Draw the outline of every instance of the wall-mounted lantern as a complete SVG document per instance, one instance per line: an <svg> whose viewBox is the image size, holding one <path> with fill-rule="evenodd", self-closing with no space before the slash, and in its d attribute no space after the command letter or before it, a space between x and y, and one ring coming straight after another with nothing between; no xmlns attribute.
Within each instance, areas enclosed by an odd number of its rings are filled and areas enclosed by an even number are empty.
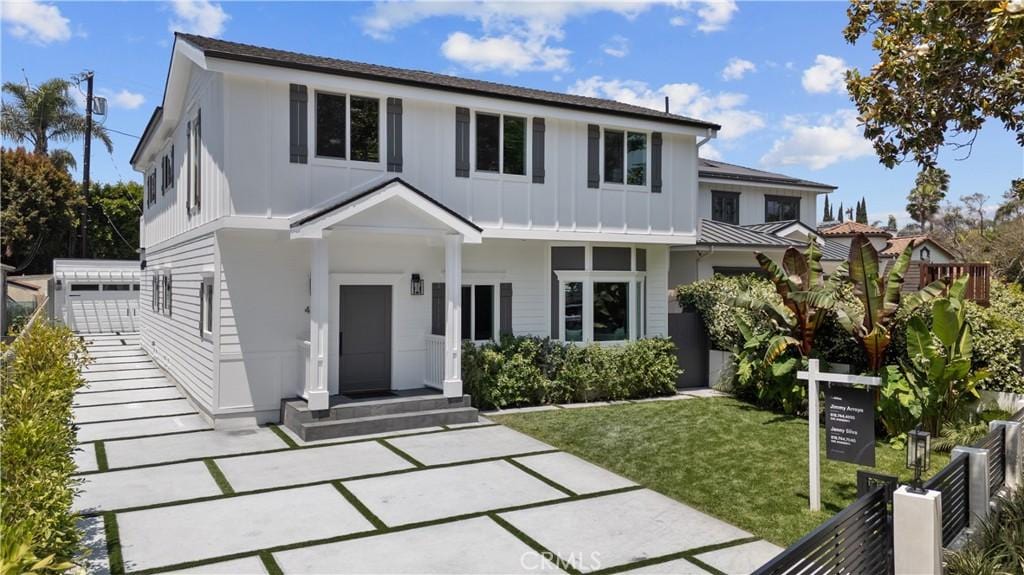
<svg viewBox="0 0 1024 575"><path fill-rule="evenodd" d="M922 472L927 471L930 466L930 435L927 431L922 431L919 426L907 434L906 453L906 468L914 471L914 478L912 481L910 491L917 493L924 493L925 491L922 486L921 477Z"/></svg>
<svg viewBox="0 0 1024 575"><path fill-rule="evenodd" d="M420 274L414 272L411 277L410 290L410 295L416 296L423 295L424 291L424 282Z"/></svg>

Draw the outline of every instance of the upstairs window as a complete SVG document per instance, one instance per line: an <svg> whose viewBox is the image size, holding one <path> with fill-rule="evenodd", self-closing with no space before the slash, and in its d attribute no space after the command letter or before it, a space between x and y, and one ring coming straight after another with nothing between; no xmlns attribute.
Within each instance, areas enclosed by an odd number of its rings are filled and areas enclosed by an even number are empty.
<svg viewBox="0 0 1024 575"><path fill-rule="evenodd" d="M375 98L318 92L316 96L316 155L320 157L351 160L376 163L380 161L380 100Z"/></svg>
<svg viewBox="0 0 1024 575"><path fill-rule="evenodd" d="M739 225L739 193L735 192L712 191L712 220L735 225Z"/></svg>
<svg viewBox="0 0 1024 575"><path fill-rule="evenodd" d="M522 117L510 116L478 112L476 116L476 171L521 175L526 175L526 119Z"/></svg>
<svg viewBox="0 0 1024 575"><path fill-rule="evenodd" d="M188 123L187 170L187 188L186 192L187 210L189 215L200 208L202 187L202 143L201 110L196 113L195 118Z"/></svg>
<svg viewBox="0 0 1024 575"><path fill-rule="evenodd" d="M800 198L788 196L771 196L769 195L765 197L765 222L771 222L793 220L800 220Z"/></svg>
<svg viewBox="0 0 1024 575"><path fill-rule="evenodd" d="M645 133L606 129L604 133L604 143L603 147L604 157L604 179L605 183L624 184L634 186L645 186L647 182L648 148L648 137Z"/></svg>
<svg viewBox="0 0 1024 575"><path fill-rule="evenodd" d="M157 172L155 168L146 176L146 203L147 207L157 202L156 186Z"/></svg>
<svg viewBox="0 0 1024 575"><path fill-rule="evenodd" d="M175 183L174 178L174 149L173 145L170 149L169 153L164 155L162 161L162 166L161 171L162 175L161 184L161 195L165 194L167 190L173 188Z"/></svg>

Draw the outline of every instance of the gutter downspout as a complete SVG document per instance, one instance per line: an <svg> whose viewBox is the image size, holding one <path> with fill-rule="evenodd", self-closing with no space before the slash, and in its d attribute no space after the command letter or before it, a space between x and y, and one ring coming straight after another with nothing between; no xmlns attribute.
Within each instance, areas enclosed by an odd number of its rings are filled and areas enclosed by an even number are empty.
<svg viewBox="0 0 1024 575"><path fill-rule="evenodd" d="M697 142L696 147L698 151L705 144L709 141L716 136L715 132L712 128L708 128L704 137Z"/></svg>

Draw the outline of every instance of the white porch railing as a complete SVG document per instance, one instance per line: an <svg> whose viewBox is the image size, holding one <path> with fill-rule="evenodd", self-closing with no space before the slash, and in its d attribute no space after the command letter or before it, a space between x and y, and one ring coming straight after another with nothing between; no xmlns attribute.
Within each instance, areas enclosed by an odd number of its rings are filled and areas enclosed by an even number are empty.
<svg viewBox="0 0 1024 575"><path fill-rule="evenodd" d="M425 365L424 382L426 386L433 387L439 389L443 388L445 364L445 337L442 335L435 335L429 334L425 336Z"/></svg>
<svg viewBox="0 0 1024 575"><path fill-rule="evenodd" d="M301 396L307 388L310 380L310 353L311 345L309 340L298 339L297 343L299 362L299 379L295 386L296 394Z"/></svg>

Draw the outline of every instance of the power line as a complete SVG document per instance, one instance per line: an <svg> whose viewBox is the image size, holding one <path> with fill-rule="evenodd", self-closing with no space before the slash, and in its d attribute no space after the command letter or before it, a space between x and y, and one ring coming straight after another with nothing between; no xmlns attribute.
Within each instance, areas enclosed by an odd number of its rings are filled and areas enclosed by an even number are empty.
<svg viewBox="0 0 1024 575"><path fill-rule="evenodd" d="M124 132L111 128L105 126L104 123L104 128L106 131L116 133L125 136L131 137L136 139L140 139L142 137L137 135Z"/></svg>

